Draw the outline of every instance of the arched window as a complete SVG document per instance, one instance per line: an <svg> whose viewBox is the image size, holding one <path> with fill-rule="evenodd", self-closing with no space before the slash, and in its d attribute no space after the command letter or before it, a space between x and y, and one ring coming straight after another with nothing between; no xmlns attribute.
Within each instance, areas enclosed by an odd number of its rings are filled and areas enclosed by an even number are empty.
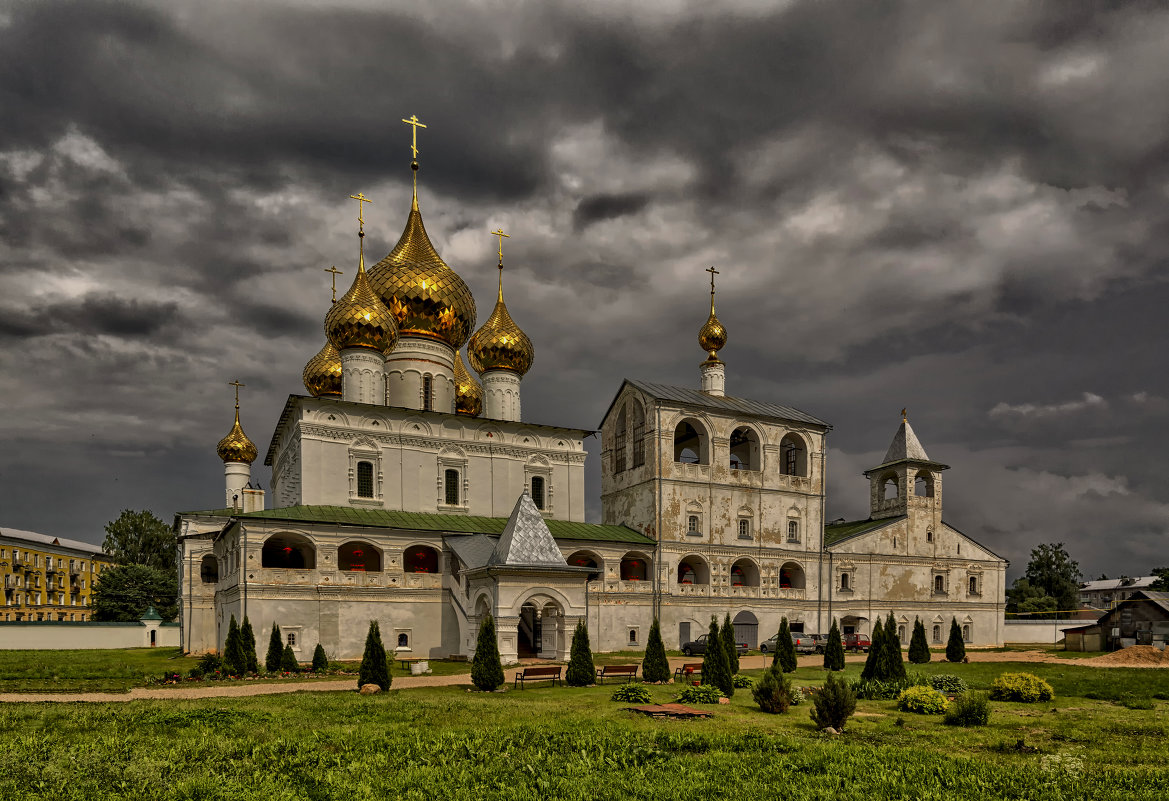
<svg viewBox="0 0 1169 801"><path fill-rule="evenodd" d="M800 539L799 534L799 523L795 520L788 520L787 541L791 543L798 543Z"/></svg>
<svg viewBox="0 0 1169 801"><path fill-rule="evenodd" d="M377 548L367 542L356 541L343 544L338 550L338 568L343 571L372 572L378 572L382 571L381 555Z"/></svg>
<svg viewBox="0 0 1169 801"><path fill-rule="evenodd" d="M594 572L588 573L588 580L592 581L600 578L602 570L601 560L595 554L584 551L580 551L569 556L566 561L570 566L591 568Z"/></svg>
<svg viewBox="0 0 1169 801"><path fill-rule="evenodd" d="M628 633L629 635L629 641L628 639L630 645L637 645L637 629L630 629Z"/></svg>
<svg viewBox="0 0 1169 801"><path fill-rule="evenodd" d="M295 631L291 631L287 633L286 639L287 645L296 648L297 642L297 636Z"/></svg>
<svg viewBox="0 0 1169 801"><path fill-rule="evenodd" d="M302 569L315 569L315 549L312 543L306 538L297 534L286 534L276 534L268 538L262 546L262 567L267 568Z"/></svg>
<svg viewBox="0 0 1169 801"><path fill-rule="evenodd" d="M706 450L704 438L699 432L694 425L687 421L683 421L676 427L674 437L674 462L693 464L706 463Z"/></svg>
<svg viewBox="0 0 1169 801"><path fill-rule="evenodd" d="M614 463L614 472L619 473L625 470L627 466L626 456L627 444L627 415L625 406L622 406L621 410L617 418L615 426Z"/></svg>
<svg viewBox="0 0 1169 801"><path fill-rule="evenodd" d="M740 518L738 522L738 535L740 539L749 539L751 536L751 524L749 519L744 518Z"/></svg>
<svg viewBox="0 0 1169 801"><path fill-rule="evenodd" d="M632 437L632 461L633 467L639 467L645 464L645 414L643 404L634 399L631 405L632 425L633 432Z"/></svg>
<svg viewBox="0 0 1169 801"><path fill-rule="evenodd" d="M905 624L899 624L897 629L898 635L899 640L904 641L906 636Z"/></svg>
<svg viewBox="0 0 1169 801"><path fill-rule="evenodd" d="M840 589L846 591L850 590L850 575L846 572L841 573L840 585Z"/></svg>
<svg viewBox="0 0 1169 801"><path fill-rule="evenodd" d="M437 551L427 546L415 545L408 548L403 555L403 568L405 573L439 573Z"/></svg>
<svg viewBox="0 0 1169 801"><path fill-rule="evenodd" d="M357 462L357 496L363 498L374 498L373 466L371 462L364 461Z"/></svg>
<svg viewBox="0 0 1169 801"><path fill-rule="evenodd" d="M805 579L804 572L800 566L793 562L788 562L781 567L780 574L780 588L805 589Z"/></svg>
<svg viewBox="0 0 1169 801"><path fill-rule="evenodd" d="M807 451L804 441L796 434L786 434L780 443L781 471L784 475L807 477Z"/></svg>
<svg viewBox="0 0 1169 801"><path fill-rule="evenodd" d="M898 498L899 494L899 485L897 475L890 473L882 477L881 482L880 500L892 500Z"/></svg>
<svg viewBox="0 0 1169 801"><path fill-rule="evenodd" d="M978 588L978 578L975 576L970 576L968 582L968 589L969 595L975 596L980 594Z"/></svg>
<svg viewBox="0 0 1169 801"><path fill-rule="evenodd" d="M927 531L927 542L933 543L933 532L931 531Z"/></svg>
<svg viewBox="0 0 1169 801"><path fill-rule="evenodd" d="M409 648L409 638L408 634L404 633L399 633L397 637L397 648Z"/></svg>
<svg viewBox="0 0 1169 801"><path fill-rule="evenodd" d="M732 433L730 439L730 469L735 470L759 470L759 453L758 440L754 432L749 428L744 426L735 429Z"/></svg>
<svg viewBox="0 0 1169 801"><path fill-rule="evenodd" d="M696 556L687 556L679 562L677 574L677 581L679 585L708 585L710 581L709 569L704 560Z"/></svg>
<svg viewBox="0 0 1169 801"><path fill-rule="evenodd" d="M433 410L433 378L429 375L424 375L422 381L422 409L428 411Z"/></svg>
<svg viewBox="0 0 1169 801"><path fill-rule="evenodd" d="M962 627L962 635L963 641L967 643L971 641L971 624L964 624Z"/></svg>
<svg viewBox="0 0 1169 801"><path fill-rule="evenodd" d="M935 624L932 628L932 641L935 643L941 643L941 629L940 625Z"/></svg>
<svg viewBox="0 0 1169 801"><path fill-rule="evenodd" d="M687 519L687 533L690 535L700 535L700 527L698 515L689 515Z"/></svg>
<svg viewBox="0 0 1169 801"><path fill-rule="evenodd" d="M945 594L945 585L944 578L941 574L934 577L934 594Z"/></svg>
<svg viewBox="0 0 1169 801"><path fill-rule="evenodd" d="M621 559L620 570L620 576L622 580L631 581L643 581L648 579L649 575L649 571L648 560L638 554L628 554Z"/></svg>
<svg viewBox="0 0 1169 801"><path fill-rule="evenodd" d="M918 497L933 497L934 493L934 484L932 474L927 471L921 471L916 474L914 485L914 494Z"/></svg>
<svg viewBox="0 0 1169 801"><path fill-rule="evenodd" d="M458 506L460 501L459 471L454 469L447 469L444 473L444 492L446 505L451 506Z"/></svg>
<svg viewBox="0 0 1169 801"><path fill-rule="evenodd" d="M537 508L541 510L545 510L545 479L541 476L533 476L531 480L531 493L533 501Z"/></svg>
<svg viewBox="0 0 1169 801"><path fill-rule="evenodd" d="M760 585L760 578L759 571L754 562L749 559L740 559L733 564L731 568L731 586L742 586L755 587Z"/></svg>
<svg viewBox="0 0 1169 801"><path fill-rule="evenodd" d="M200 565L200 578L203 583L214 583L218 582L218 563L216 559L213 555L209 554L202 557Z"/></svg>

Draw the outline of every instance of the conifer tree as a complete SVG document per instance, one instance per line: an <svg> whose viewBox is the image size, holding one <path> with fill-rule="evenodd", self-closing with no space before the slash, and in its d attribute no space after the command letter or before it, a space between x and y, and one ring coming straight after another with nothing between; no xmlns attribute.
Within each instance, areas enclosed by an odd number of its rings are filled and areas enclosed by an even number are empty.
<svg viewBox="0 0 1169 801"><path fill-rule="evenodd" d="M728 698L733 696L734 691L733 680L728 660L719 629L717 618L712 616L707 638L706 649L702 666L702 683L716 687L724 693Z"/></svg>
<svg viewBox="0 0 1169 801"><path fill-rule="evenodd" d="M280 671L281 664L283 653L282 635L279 626L274 621L271 634L265 661L265 668L267 672L275 673Z"/></svg>
<svg viewBox="0 0 1169 801"><path fill-rule="evenodd" d="M592 658L587 627L582 619L578 619L577 625L574 631L571 647L570 659L565 676L565 681L571 686L581 687L595 684L596 678L596 670Z"/></svg>
<svg viewBox="0 0 1169 801"><path fill-rule="evenodd" d="M906 673L897 624L892 611L890 611L884 628L886 651L885 674L881 679L887 681L893 679L905 679Z"/></svg>
<svg viewBox="0 0 1169 801"><path fill-rule="evenodd" d="M223 663L229 675L241 676L245 674L247 665L239 627L233 614L230 619L230 623L225 645Z"/></svg>
<svg viewBox="0 0 1169 801"><path fill-rule="evenodd" d="M290 644L285 646L282 656L281 667L282 672L295 673L300 672L300 665Z"/></svg>
<svg viewBox="0 0 1169 801"><path fill-rule="evenodd" d="M643 680L647 682L668 682L671 677L669 665L660 631L660 625L658 619L654 618L648 637L646 650L642 665L642 672Z"/></svg>
<svg viewBox="0 0 1169 801"><path fill-rule="evenodd" d="M473 684L481 691L491 692L504 683L504 676L493 617L488 614L481 622L477 640L476 650L473 658L471 676Z"/></svg>
<svg viewBox="0 0 1169 801"><path fill-rule="evenodd" d="M773 666L778 665L784 673L795 672L798 663L793 641L787 618L783 616L777 637L775 653L773 659Z"/></svg>
<svg viewBox="0 0 1169 801"><path fill-rule="evenodd" d="M314 650L311 668L313 672L323 672L328 670L328 659L325 651L319 642Z"/></svg>
<svg viewBox="0 0 1169 801"><path fill-rule="evenodd" d="M737 644L733 625L729 613L727 613L720 634L723 640L724 649L727 653L728 665L732 675L737 674L740 668L739 663L739 656L737 650Z"/></svg>
<svg viewBox="0 0 1169 801"><path fill-rule="evenodd" d="M966 655L965 651L965 647L961 631L957 623L956 618L952 617L952 623L946 648L946 660L953 663L962 662Z"/></svg>
<svg viewBox="0 0 1169 801"><path fill-rule="evenodd" d="M843 670L845 663L845 657L840 632L836 619L834 618L828 637L824 653L824 668L831 671Z"/></svg>
<svg viewBox="0 0 1169 801"><path fill-rule="evenodd" d="M924 664L930 662L931 656L926 636L924 625L919 618L916 618L909 648L908 657L910 662L916 664Z"/></svg>
<svg viewBox="0 0 1169 801"><path fill-rule="evenodd" d="M371 620L368 632L362 661L359 669L358 688L368 684L377 684L384 692L390 688L392 680L390 673L385 649L380 634L380 628L377 620Z"/></svg>
<svg viewBox="0 0 1169 801"><path fill-rule="evenodd" d="M241 632L241 640L245 657L246 671L252 674L259 672L255 638L253 629L247 616L245 614Z"/></svg>
<svg viewBox="0 0 1169 801"><path fill-rule="evenodd" d="M884 658L883 628L879 616L873 626L868 654L861 675L861 680L865 681L878 678L879 664Z"/></svg>

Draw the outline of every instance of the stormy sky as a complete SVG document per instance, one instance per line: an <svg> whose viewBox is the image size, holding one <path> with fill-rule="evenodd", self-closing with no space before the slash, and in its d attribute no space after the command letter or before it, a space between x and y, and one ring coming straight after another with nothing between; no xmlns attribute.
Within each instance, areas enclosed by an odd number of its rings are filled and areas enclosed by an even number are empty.
<svg viewBox="0 0 1169 801"><path fill-rule="evenodd" d="M0 2L0 524L97 542L122 508L149 508L161 516L222 503L222 468L213 448L231 425L231 379L243 380L243 424L263 452L287 394L303 392L300 370L321 345L330 264L352 277L356 259L354 192L369 195L367 248L376 260L396 242L409 209L409 129L400 118L420 117L420 197L428 229L440 253L473 289L485 320L496 280L493 228L504 226L508 308L536 345L536 364L523 383L526 420L595 428L624 375L697 387L710 264L719 266L719 315L728 328L728 393L793 405L831 422L828 517L865 518L868 485L859 473L882 458L904 407L931 457L946 463L946 520L1010 560L1016 576L1036 543L1063 541L1088 576L1144 573L1169 561L1169 378L1166 367L1169 229L1169 11L1153 2L578 2L124 3ZM589 516L599 517L597 441L590 439Z"/></svg>

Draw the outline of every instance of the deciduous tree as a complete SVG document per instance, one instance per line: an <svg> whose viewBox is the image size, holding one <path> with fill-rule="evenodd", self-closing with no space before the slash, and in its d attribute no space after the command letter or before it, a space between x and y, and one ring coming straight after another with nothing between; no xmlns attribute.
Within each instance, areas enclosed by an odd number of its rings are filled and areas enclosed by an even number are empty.
<svg viewBox="0 0 1169 801"><path fill-rule="evenodd" d="M123 510L117 519L105 525L106 536L103 545L103 550L110 555L120 564L127 565L131 564L148 566L174 576L178 558L178 545L177 536L173 529L148 510Z"/></svg>
<svg viewBox="0 0 1169 801"><path fill-rule="evenodd" d="M102 571L94 585L92 601L93 619L97 621L137 621L152 607L165 620L173 620L177 613L177 582L174 575L145 565L129 564L109 567Z"/></svg>

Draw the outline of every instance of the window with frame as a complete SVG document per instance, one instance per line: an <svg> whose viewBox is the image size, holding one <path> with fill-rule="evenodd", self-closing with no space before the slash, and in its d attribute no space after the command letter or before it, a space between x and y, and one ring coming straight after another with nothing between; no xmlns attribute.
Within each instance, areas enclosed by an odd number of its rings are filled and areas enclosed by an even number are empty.
<svg viewBox="0 0 1169 801"><path fill-rule="evenodd" d="M945 594L945 578L941 575L936 575L934 578L934 594L938 595Z"/></svg>
<svg viewBox="0 0 1169 801"><path fill-rule="evenodd" d="M459 479L459 471L454 469L447 469L444 474L444 483L445 503L449 506L456 506L460 504Z"/></svg>
<svg viewBox="0 0 1169 801"><path fill-rule="evenodd" d="M286 639L287 645L296 648L297 643L296 632L287 632Z"/></svg>
<svg viewBox="0 0 1169 801"><path fill-rule="evenodd" d="M787 541L790 542L799 542L799 522L794 520L788 520Z"/></svg>
<svg viewBox="0 0 1169 801"><path fill-rule="evenodd" d="M644 408L641 403L635 400L632 404L633 427L633 454L632 461L633 467L643 466L645 462L645 415Z"/></svg>
<svg viewBox="0 0 1169 801"><path fill-rule="evenodd" d="M850 575L846 572L842 572L840 578L840 589L846 591L851 590L850 583Z"/></svg>
<svg viewBox="0 0 1169 801"><path fill-rule="evenodd" d="M940 625L935 624L932 628L932 641L935 643L941 643L941 629Z"/></svg>
<svg viewBox="0 0 1169 801"><path fill-rule="evenodd" d="M429 375L424 375L422 381L422 409L426 411L433 411L433 378Z"/></svg>
<svg viewBox="0 0 1169 801"><path fill-rule="evenodd" d="M970 576L968 583L968 591L970 595L974 596L979 595L978 580L977 576Z"/></svg>
<svg viewBox="0 0 1169 801"><path fill-rule="evenodd" d="M970 624L964 624L962 627L962 637L964 642L969 643L971 640L971 628Z"/></svg>
<svg viewBox="0 0 1169 801"><path fill-rule="evenodd" d="M700 535L699 519L697 515L689 515L687 519L687 533L690 535Z"/></svg>
<svg viewBox="0 0 1169 801"><path fill-rule="evenodd" d="M373 463L366 461L361 461L356 464L357 484L357 496L363 498L374 498Z"/></svg>
<svg viewBox="0 0 1169 801"><path fill-rule="evenodd" d="M619 473L625 470L627 466L626 455L627 431L627 415L625 407L622 407L617 419L615 427L614 462L614 471Z"/></svg>
<svg viewBox="0 0 1169 801"><path fill-rule="evenodd" d="M751 528L749 519L742 518L738 522L738 534L739 538L745 539L751 537Z"/></svg>
<svg viewBox="0 0 1169 801"><path fill-rule="evenodd" d="M538 509L542 511L546 509L545 492L545 479L541 476L533 476L531 480L531 495L534 503Z"/></svg>

